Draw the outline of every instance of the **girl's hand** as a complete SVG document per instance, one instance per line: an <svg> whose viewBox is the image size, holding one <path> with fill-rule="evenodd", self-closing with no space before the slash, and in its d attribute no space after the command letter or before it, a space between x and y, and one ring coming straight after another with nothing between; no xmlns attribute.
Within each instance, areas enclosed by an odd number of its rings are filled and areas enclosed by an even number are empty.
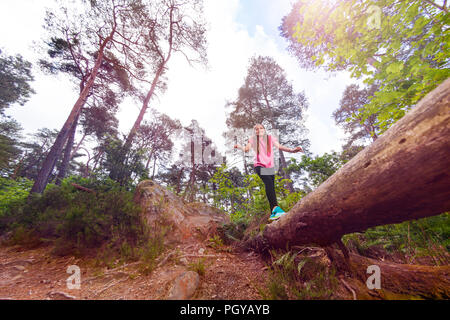
<svg viewBox="0 0 450 320"><path fill-rule="evenodd" d="M303 151L302 147L297 147L293 149L292 152L294 153L303 152Z"/></svg>

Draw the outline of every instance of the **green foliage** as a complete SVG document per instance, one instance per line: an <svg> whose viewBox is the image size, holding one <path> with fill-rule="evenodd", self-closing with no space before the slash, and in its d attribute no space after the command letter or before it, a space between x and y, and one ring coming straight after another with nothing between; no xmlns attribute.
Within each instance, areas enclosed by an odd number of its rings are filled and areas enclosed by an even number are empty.
<svg viewBox="0 0 450 320"><path fill-rule="evenodd" d="M0 218L6 213L8 208L12 205L16 203L23 203L27 197L30 189L32 188L33 181L23 178L16 180L5 178L0 177Z"/></svg>
<svg viewBox="0 0 450 320"><path fill-rule="evenodd" d="M138 179L146 175L145 167L142 163L144 159L144 150L138 148L134 145L130 147L126 145L125 141L111 137L106 143L105 148L106 159L103 163L103 168L109 173L109 177L123 186L131 186L134 180Z"/></svg>
<svg viewBox="0 0 450 320"><path fill-rule="evenodd" d="M287 196L278 201L279 205L287 212L288 211L298 202L306 195L306 192L302 191L297 191L299 192L295 192L288 194L287 195Z"/></svg>
<svg viewBox="0 0 450 320"><path fill-rule="evenodd" d="M224 245L223 240L218 235L214 235L213 237L208 239L208 246L209 246L217 250L217 249L221 249Z"/></svg>
<svg viewBox="0 0 450 320"><path fill-rule="evenodd" d="M46 158L51 147L58 134L58 130L52 130L45 128L41 128L35 133L29 135L31 139L27 141L20 141L19 145L24 155L18 162L14 170L14 175L17 177L25 177L33 181L37 176L39 171L42 166L42 161ZM61 160L59 159L56 164L58 168Z"/></svg>
<svg viewBox="0 0 450 320"><path fill-rule="evenodd" d="M227 168L225 164L220 167L218 167L213 176L208 182L213 183L215 188L213 196L213 201L214 206L222 210L227 210L229 207L231 210L230 216L233 221L237 221L244 218L244 214L247 208L245 203L241 201L244 196L245 190L244 186L238 186L231 178L231 172Z"/></svg>
<svg viewBox="0 0 450 320"><path fill-rule="evenodd" d="M264 184L257 174L252 174L241 176L237 179L233 174L234 170L230 170L224 165L218 168L213 176L209 181L214 184L215 190L213 197L215 206L220 209L230 213L231 223L224 225L219 228L222 238L227 244L243 239L247 228L251 227L253 233L261 232L265 226L259 222L271 211L266 197ZM284 179L277 175L275 177L275 190L278 197L280 206L287 211L291 209L306 193L301 191L290 193L286 187L288 179ZM257 221L257 226L254 225Z"/></svg>
<svg viewBox="0 0 450 320"><path fill-rule="evenodd" d="M0 114L3 114L4 110L14 103L18 103L23 106L29 98L31 94L35 93L28 82L34 81L31 71L32 66L31 63L23 59L21 55L14 56L6 56L2 55L0 58Z"/></svg>
<svg viewBox="0 0 450 320"><path fill-rule="evenodd" d="M304 182L313 187L316 188L325 181L339 169L344 163L341 154L335 152L330 153L326 153L321 156L317 156L313 158L305 155L302 156L302 160L298 164L295 159L292 159L291 163L288 168L289 171L299 173L301 174L306 173L307 177L303 178Z"/></svg>
<svg viewBox="0 0 450 320"><path fill-rule="evenodd" d="M153 271L156 267L156 261L159 256L163 253L165 249L164 244L164 238L165 232L160 232L162 233L152 235L148 239L144 241L136 247L132 248L133 255L133 259L139 259L143 261L143 265L141 267L141 272L147 275Z"/></svg>
<svg viewBox="0 0 450 320"><path fill-rule="evenodd" d="M399 224L395 224L380 226L368 229L363 233L355 233L343 236L343 242L349 246L353 246L362 254L366 254L372 247L381 247L389 253L399 252L409 257L410 261L414 261L417 257L426 256L432 257L435 264L445 264L450 263L448 253L450 249L450 213L443 213L443 214L417 220L406 221Z"/></svg>
<svg viewBox="0 0 450 320"><path fill-rule="evenodd" d="M14 120L9 119L5 117L0 116L0 176L11 175L14 161L18 158L21 152L19 148L20 132L22 129L18 122Z"/></svg>
<svg viewBox="0 0 450 320"><path fill-rule="evenodd" d="M27 201L25 195L32 183L25 181L1 190L7 190L1 200L5 203L0 221L0 231L12 231L19 236L12 239L12 243L20 243L20 236L28 231L39 237L42 242L55 242L58 251L65 252L76 250L81 251L88 248L98 247L103 244L109 242L113 246L126 254L126 243L135 246L141 241L146 239L145 225L141 219L139 206L133 202L133 193L125 190L111 180L101 181L95 181L88 179L71 177L64 180L60 186L49 184L43 195L35 194ZM95 193L86 192L77 189L70 183L75 182L91 188ZM16 190L20 190L16 200L9 200Z"/></svg>
<svg viewBox="0 0 450 320"><path fill-rule="evenodd" d="M322 66L331 71L342 70L350 71L354 78L365 77L364 82L369 85L375 84L379 87L365 107L363 121L373 115L377 115L376 124L382 133L399 119L425 95L450 76L449 60L450 56L449 46L450 42L449 16L448 9L440 8L426 1L362 0L339 1L335 3L323 0L312 1L300 0L294 5L290 14L283 19L282 33L291 43L290 50L295 54L304 67L313 68Z"/></svg>

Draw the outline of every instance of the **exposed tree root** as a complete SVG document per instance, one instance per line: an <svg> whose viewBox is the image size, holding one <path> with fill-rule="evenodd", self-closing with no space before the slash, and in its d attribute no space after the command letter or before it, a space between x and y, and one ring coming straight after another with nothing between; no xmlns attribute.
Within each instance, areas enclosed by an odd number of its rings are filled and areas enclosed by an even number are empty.
<svg viewBox="0 0 450 320"><path fill-rule="evenodd" d="M331 246L323 247L332 264L336 269L339 275L339 279L345 280L344 286L351 292L350 288L355 291L355 295L360 299L450 299L450 265L438 266L431 266L399 264L364 257L348 251L342 243L338 248ZM242 243L241 248L254 251L266 256L270 248L261 236L257 236ZM367 272L367 268L372 265L376 265L380 268L381 276L381 289L368 289L366 282L371 274ZM347 260L345 256L349 256Z"/></svg>

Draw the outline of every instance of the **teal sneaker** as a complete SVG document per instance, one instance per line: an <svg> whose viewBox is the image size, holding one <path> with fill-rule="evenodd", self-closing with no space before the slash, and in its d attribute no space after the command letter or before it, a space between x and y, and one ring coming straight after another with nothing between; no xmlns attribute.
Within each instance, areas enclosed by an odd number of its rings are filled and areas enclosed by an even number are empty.
<svg viewBox="0 0 450 320"><path fill-rule="evenodd" d="M275 220L279 218L284 214L287 213L278 206L276 206L273 210L271 215L269 219L270 220Z"/></svg>

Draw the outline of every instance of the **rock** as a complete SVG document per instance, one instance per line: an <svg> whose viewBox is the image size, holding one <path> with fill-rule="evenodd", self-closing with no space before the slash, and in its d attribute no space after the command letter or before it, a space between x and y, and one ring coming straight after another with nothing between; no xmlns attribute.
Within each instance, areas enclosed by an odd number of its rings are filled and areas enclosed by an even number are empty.
<svg viewBox="0 0 450 320"><path fill-rule="evenodd" d="M46 295L52 300L73 300L77 298L74 296L72 296L64 292L50 292Z"/></svg>
<svg viewBox="0 0 450 320"><path fill-rule="evenodd" d="M204 253L205 249L203 248L201 248L198 250L198 254L201 255Z"/></svg>
<svg viewBox="0 0 450 320"><path fill-rule="evenodd" d="M183 257L179 259L180 263L182 263L184 265L188 265L188 261L187 258Z"/></svg>
<svg viewBox="0 0 450 320"><path fill-rule="evenodd" d="M186 300L191 298L194 294L199 285L200 278L197 272L192 271L188 271L183 273L174 280L174 284L168 296L167 300Z"/></svg>
<svg viewBox="0 0 450 320"><path fill-rule="evenodd" d="M33 264L34 260L32 259L28 259L26 260L18 260L3 264L2 267L13 267L19 270L21 268L25 269L25 266L31 264Z"/></svg>
<svg viewBox="0 0 450 320"><path fill-rule="evenodd" d="M18 270L19 271L24 271L25 269L26 268L22 265L17 265L13 267L15 268L14 269Z"/></svg>
<svg viewBox="0 0 450 320"><path fill-rule="evenodd" d="M19 279L22 278L22 275L18 275L14 276L12 279L11 277L11 281L14 281Z"/></svg>
<svg viewBox="0 0 450 320"><path fill-rule="evenodd" d="M220 223L229 223L229 216L225 213L220 211L205 204L187 204L180 198L168 190L150 180L144 180L138 184L134 199L143 209L143 215L146 222L154 234L161 234L165 232L164 238L167 243L184 243L189 239L200 237L204 238L214 233Z"/></svg>

